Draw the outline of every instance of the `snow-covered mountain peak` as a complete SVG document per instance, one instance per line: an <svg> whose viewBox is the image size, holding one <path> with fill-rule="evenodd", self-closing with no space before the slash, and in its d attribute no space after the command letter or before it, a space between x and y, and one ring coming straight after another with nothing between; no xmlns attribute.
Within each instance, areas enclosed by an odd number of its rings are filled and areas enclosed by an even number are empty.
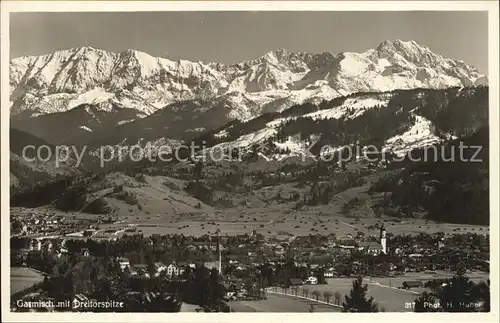
<svg viewBox="0 0 500 323"><path fill-rule="evenodd" d="M395 51L396 50L394 45L392 41L388 40L384 40L384 41L380 43L378 47L376 48L377 52L382 53L391 53Z"/></svg>
<svg viewBox="0 0 500 323"><path fill-rule="evenodd" d="M263 57L264 58L271 58L280 59L287 58L291 53L287 50L284 48L278 48L278 49L267 52Z"/></svg>
<svg viewBox="0 0 500 323"><path fill-rule="evenodd" d="M376 49L379 56L384 58L388 58L396 54L400 55L406 59L413 62L417 62L421 60L421 58L427 55L443 58L439 55L432 53L428 47L421 45L414 41L405 41L398 39L393 42L389 40L383 41Z"/></svg>
<svg viewBox="0 0 500 323"><path fill-rule="evenodd" d="M73 50L76 52L81 53L83 54L89 52L102 51L104 50L97 49L93 47L89 46L83 46L81 47L76 48L72 49L69 49L70 51Z"/></svg>

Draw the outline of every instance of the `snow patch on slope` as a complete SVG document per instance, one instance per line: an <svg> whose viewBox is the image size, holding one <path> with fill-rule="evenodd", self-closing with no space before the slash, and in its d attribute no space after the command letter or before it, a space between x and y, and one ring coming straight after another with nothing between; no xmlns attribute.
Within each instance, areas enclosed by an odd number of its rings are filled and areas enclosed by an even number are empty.
<svg viewBox="0 0 500 323"><path fill-rule="evenodd" d="M118 125L121 125L132 122L133 121L135 120L131 119L128 119L130 120L122 120L117 122Z"/></svg>
<svg viewBox="0 0 500 323"><path fill-rule="evenodd" d="M403 156L413 149L425 147L441 142L441 138L435 135L435 126L427 119L419 115L415 115L415 123L409 130L402 134L391 138L386 141L381 151L391 151L398 156Z"/></svg>
<svg viewBox="0 0 500 323"><path fill-rule="evenodd" d="M307 149L310 145L308 141L303 141L293 136L289 136L285 142L272 142L277 148L283 150L288 150L288 153L281 153L272 155L272 159L279 161L292 157L308 157L313 155Z"/></svg>
<svg viewBox="0 0 500 323"><path fill-rule="evenodd" d="M79 128L86 131L91 132L92 132L92 129L91 129L86 126L80 126Z"/></svg>
<svg viewBox="0 0 500 323"><path fill-rule="evenodd" d="M85 104L93 105L94 104L98 104L107 101L115 96L115 94L107 92L105 89L98 87L88 91L80 94L75 98L69 101L66 110L70 110L80 105Z"/></svg>
<svg viewBox="0 0 500 323"><path fill-rule="evenodd" d="M309 117L315 120L322 119L339 119L345 117L353 119L358 117L368 110L374 108L378 106L386 106L390 99L390 95L386 95L379 98L373 97L349 98L340 106L329 109L320 110L304 115L304 117Z"/></svg>

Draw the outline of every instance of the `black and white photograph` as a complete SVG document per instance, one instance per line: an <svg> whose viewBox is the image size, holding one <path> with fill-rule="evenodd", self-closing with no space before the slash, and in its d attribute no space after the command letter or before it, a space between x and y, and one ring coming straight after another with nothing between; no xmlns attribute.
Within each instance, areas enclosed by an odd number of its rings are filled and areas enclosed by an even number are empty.
<svg viewBox="0 0 500 323"><path fill-rule="evenodd" d="M491 1L470 2L456 10L415 10L401 2L390 0L386 10L362 8L345 10L335 2L302 10L290 10L294 4L276 2L239 8L226 2L204 8L205 2L162 3L147 2L145 9L130 10L131 2L109 1L104 11L95 2L88 12L63 1L39 11L29 3L17 11L14 3L2 5L2 52L2 283L4 310L11 320L27 313L48 320L59 313L190 313L204 319L207 313L417 313L477 313L478 320L498 318L498 173L498 49L498 29L498 3ZM84 319L80 316L67 316L71 322Z"/></svg>

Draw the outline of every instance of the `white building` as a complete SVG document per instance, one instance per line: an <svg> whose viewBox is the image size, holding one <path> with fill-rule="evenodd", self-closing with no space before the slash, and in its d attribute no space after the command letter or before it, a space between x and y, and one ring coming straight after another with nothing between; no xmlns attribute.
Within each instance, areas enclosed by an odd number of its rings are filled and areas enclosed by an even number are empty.
<svg viewBox="0 0 500 323"><path fill-rule="evenodd" d="M179 267L175 264L170 264L167 268L166 266L167 274L167 275L171 277L178 276L180 271L179 272Z"/></svg>
<svg viewBox="0 0 500 323"><path fill-rule="evenodd" d="M329 270L325 272L324 275L325 278L333 278L337 276L337 273L333 270Z"/></svg>
<svg viewBox="0 0 500 323"><path fill-rule="evenodd" d="M318 279L316 277L312 276L308 278L305 283L308 284L314 285L318 284Z"/></svg>
<svg viewBox="0 0 500 323"><path fill-rule="evenodd" d="M120 258L119 257L118 262L122 271L124 271L126 267L129 267L130 269L130 263L128 258Z"/></svg>
<svg viewBox="0 0 500 323"><path fill-rule="evenodd" d="M30 250L41 250L42 244L41 240L37 239L33 239L30 244Z"/></svg>

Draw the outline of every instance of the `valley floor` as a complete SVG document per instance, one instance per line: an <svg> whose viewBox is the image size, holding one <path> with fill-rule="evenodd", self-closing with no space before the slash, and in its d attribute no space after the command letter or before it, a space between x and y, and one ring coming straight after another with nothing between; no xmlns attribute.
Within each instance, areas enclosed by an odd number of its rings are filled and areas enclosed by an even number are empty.
<svg viewBox="0 0 500 323"><path fill-rule="evenodd" d="M253 230L265 236L305 236L311 234L321 234L325 235L334 234L338 237L354 234L360 231L368 235L378 235L378 229L372 227L381 221L375 218L362 218L357 221L352 218L335 215L331 215L327 212L313 209L300 211L290 211L278 205L258 208L236 208L207 213L201 212L193 212L181 214L155 214L120 217L113 223L99 225L99 233L109 230L114 232L133 227L147 236L155 234L183 234L189 236L198 236L213 233L218 229L225 235L250 234ZM390 221L384 220L387 232L395 234L416 235L422 233L432 234L438 232L444 232L447 236L456 233L489 233L489 227L485 226L442 223L437 223L420 219L409 219L401 221ZM96 223L99 216L75 212L67 213L51 209L50 213L66 217L68 221L75 221L75 217ZM41 209L17 208L11 208L11 214L15 216L41 212ZM84 229L75 230L76 234ZM52 234L59 235L58 231Z"/></svg>
<svg viewBox="0 0 500 323"><path fill-rule="evenodd" d="M127 228L136 227L138 231L147 236L154 234L182 234L192 236L198 236L213 233L218 229L225 235L250 234L253 230L265 236L305 236L311 234L334 234L338 237L354 234L360 231L368 235L378 235L378 229L372 227L381 221L375 218L362 218L358 221L352 218L336 215L332 215L324 209L320 210L316 209L293 211L279 205L271 205L266 207L254 208L235 208L206 213L202 212L192 212L181 214L152 214L145 216L141 214L118 217L114 223L99 225L100 231L122 231ZM431 234L443 231L447 236L456 233L489 233L489 227L485 226L444 223L437 223L420 219L409 219L401 221L384 220L388 233L409 235L424 233ZM96 223L99 216L75 212L68 213L50 209L51 214L65 217L69 221L76 221L75 218ZM45 209L11 208L11 214L16 216L47 211Z"/></svg>

